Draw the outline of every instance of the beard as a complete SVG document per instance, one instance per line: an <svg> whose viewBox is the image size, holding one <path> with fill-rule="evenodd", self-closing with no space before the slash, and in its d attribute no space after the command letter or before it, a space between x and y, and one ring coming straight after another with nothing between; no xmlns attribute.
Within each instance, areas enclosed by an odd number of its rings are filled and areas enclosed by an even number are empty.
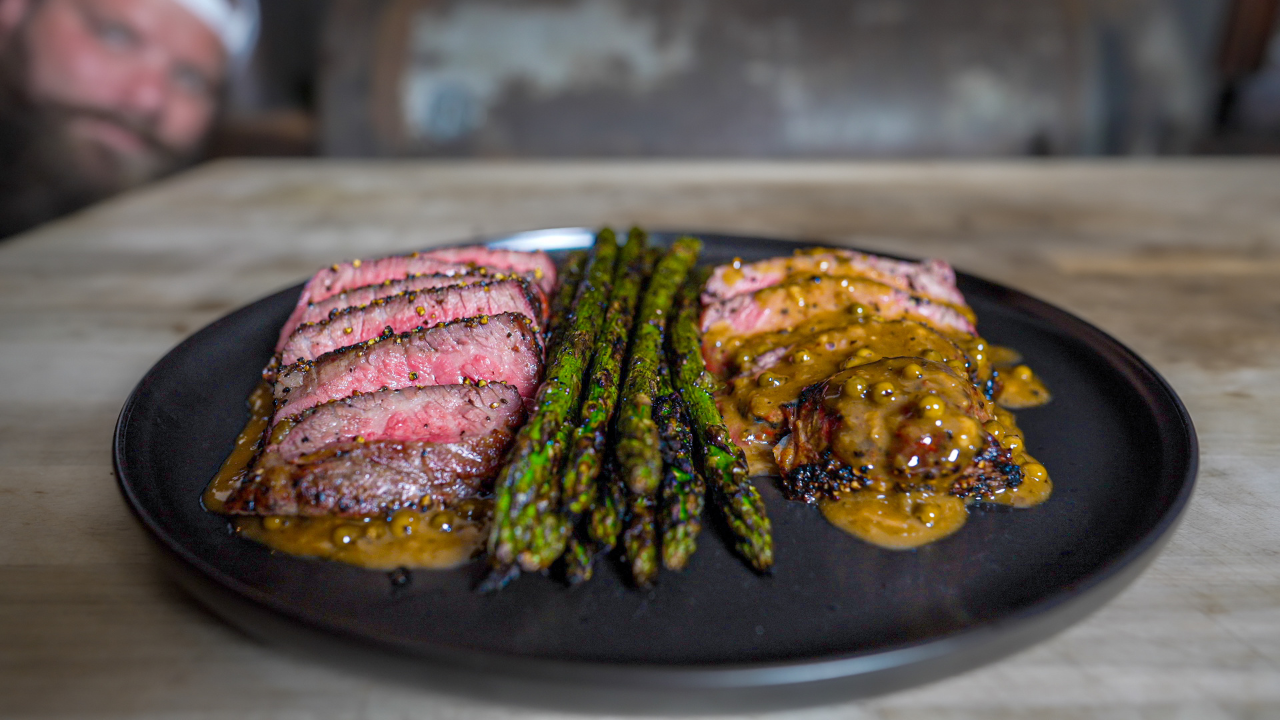
<svg viewBox="0 0 1280 720"><path fill-rule="evenodd" d="M32 98L26 87L27 52L20 27L0 54L0 238L48 221L179 169L194 160L198 148L183 151L169 146L158 138L149 123L108 110ZM139 149L127 153L99 142L77 130L86 123L106 124L135 138Z"/></svg>

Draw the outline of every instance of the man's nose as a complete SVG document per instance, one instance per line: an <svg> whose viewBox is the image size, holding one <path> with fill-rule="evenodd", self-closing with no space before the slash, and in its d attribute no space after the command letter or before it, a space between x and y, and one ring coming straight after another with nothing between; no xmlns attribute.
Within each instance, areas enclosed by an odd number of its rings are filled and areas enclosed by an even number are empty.
<svg viewBox="0 0 1280 720"><path fill-rule="evenodd" d="M154 122L164 109L169 94L167 63L160 59L151 57L143 57L135 64L122 92L122 105L120 109L130 117L143 122Z"/></svg>

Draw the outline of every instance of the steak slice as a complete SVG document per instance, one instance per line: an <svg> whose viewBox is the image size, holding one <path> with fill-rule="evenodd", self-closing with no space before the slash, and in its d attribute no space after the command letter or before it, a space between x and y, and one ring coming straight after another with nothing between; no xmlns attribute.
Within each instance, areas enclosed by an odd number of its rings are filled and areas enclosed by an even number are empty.
<svg viewBox="0 0 1280 720"><path fill-rule="evenodd" d="M729 354L734 340L766 332L776 332L797 327L823 314L865 308L875 315L887 320L907 318L917 320L946 333L973 335L976 329L968 319L953 308L864 278L833 278L812 274L759 290L749 295L741 295L707 306L702 312L703 351L708 367L724 368L729 365ZM850 315L850 321L856 321L856 316Z"/></svg>
<svg viewBox="0 0 1280 720"><path fill-rule="evenodd" d="M347 290L320 301L308 304L296 323L287 322L282 326L276 349L282 349L290 336L299 325L322 322L343 309L367 305L378 299L385 298L405 292L458 285L491 279L506 279L502 276L495 276L471 274L438 274L416 275L396 280L388 280L379 284Z"/></svg>
<svg viewBox="0 0 1280 720"><path fill-rule="evenodd" d="M368 305L342 310L326 320L298 327L281 349L281 361L286 364L315 359L325 353L384 336L459 319L512 312L524 315L536 321L535 330L540 329L545 313L544 304L523 279L507 279L401 293L390 297L377 299Z"/></svg>
<svg viewBox="0 0 1280 720"><path fill-rule="evenodd" d="M296 462L301 456L316 452L333 443L397 441L410 442L449 443L486 434L499 427L514 427L522 421L524 407L520 396L512 386L499 383L489 383L482 387L477 385L443 385L386 390L355 395L316 406L306 411L294 421L289 420L284 436L265 450L265 456L278 455L287 462ZM278 435L284 428L277 428L273 434Z"/></svg>
<svg viewBox="0 0 1280 720"><path fill-rule="evenodd" d="M543 350L531 320L517 312L460 320L420 329L337 350L313 360L288 366L277 373L274 388L277 420L293 416L315 405L359 393L416 386L455 385L470 381L505 382L514 387L524 399L532 400L541 379Z"/></svg>
<svg viewBox="0 0 1280 720"><path fill-rule="evenodd" d="M548 293L554 288L556 280L555 265L544 252L525 253L503 250L491 250L478 246L471 248L451 248L422 253L418 252L372 260L356 260L332 265L317 272L305 285L294 309L284 326L296 329L308 306L348 290L381 284L389 280L398 280L413 275L442 274L453 275L482 274L507 271L524 274L540 288L539 292ZM484 261L476 264L481 257Z"/></svg>
<svg viewBox="0 0 1280 720"><path fill-rule="evenodd" d="M514 438L514 429L498 428L485 435L448 443L387 441L358 443L334 443L295 462L286 462L277 455L271 463L262 462L226 502L225 511L232 514L368 516L388 513L403 507L448 505L487 490Z"/></svg>
<svg viewBox="0 0 1280 720"><path fill-rule="evenodd" d="M555 289L557 277L556 267L549 255L542 251L530 252L491 248L479 245L436 249L421 253L422 256L452 263L469 264L525 275L545 293L549 295Z"/></svg>
<svg viewBox="0 0 1280 720"><path fill-rule="evenodd" d="M799 252L792 257L778 257L748 264L736 263L718 266L708 280L703 292L703 303L709 304L778 284L793 274L819 274L837 277L863 277L940 302L964 306L965 301L955 284L955 272L947 262L930 258L919 263L902 261L854 251L823 248L816 248Z"/></svg>

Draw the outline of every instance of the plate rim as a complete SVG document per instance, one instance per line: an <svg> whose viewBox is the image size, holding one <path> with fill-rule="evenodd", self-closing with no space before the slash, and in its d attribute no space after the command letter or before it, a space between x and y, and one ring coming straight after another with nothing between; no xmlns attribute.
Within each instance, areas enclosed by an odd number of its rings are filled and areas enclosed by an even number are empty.
<svg viewBox="0 0 1280 720"><path fill-rule="evenodd" d="M360 633L317 618L216 568L169 534L136 495L125 462L129 422L140 397L155 376L204 331L226 323L268 299L297 291L301 284L278 290L237 308L194 331L153 363L129 394L117 418L112 439L113 467L118 487L130 510L156 545L222 590L316 633L430 663L450 662L464 667L497 669L545 682L639 684L648 690L719 690L786 686L847 680L947 658L964 649L980 652L1010 630L1032 631L1036 638L1005 649L977 664L983 664L1029 646L1077 623L1114 597L1141 574L1169 540L1183 516L1197 484L1199 444L1193 420L1175 390L1151 364L1107 332L1069 312L1022 291L967 272L956 271L957 276L1017 303L1017 310L1069 326L1074 337L1106 347L1108 364L1115 358L1124 360L1127 382L1135 372L1149 382L1138 385L1171 407L1172 428L1186 444L1187 454L1160 471L1181 475L1178 490L1156 523L1141 538L1109 562L1094 568L1076 583L1018 609L942 634L877 649L848 651L798 659L735 663L639 663L554 659L438 644L398 643ZM554 235L590 239L594 231L582 226L532 230L429 246L435 248L482 243L500 248ZM831 243L814 240L657 228L648 233L662 238L685 234L708 238L771 242L795 246ZM1074 617L1046 631L1034 632L1035 626L1075 608ZM179 583L206 604L210 602L191 587L189 581ZM876 255L904 259L912 258L875 250ZM220 617L237 626L243 624L215 610ZM585 243L553 248L557 250L585 247Z"/></svg>

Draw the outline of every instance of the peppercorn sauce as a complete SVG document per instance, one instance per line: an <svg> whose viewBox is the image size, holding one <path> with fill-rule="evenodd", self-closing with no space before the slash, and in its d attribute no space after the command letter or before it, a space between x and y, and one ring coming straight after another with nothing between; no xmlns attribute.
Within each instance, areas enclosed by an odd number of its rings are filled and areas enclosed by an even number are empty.
<svg viewBox="0 0 1280 720"><path fill-rule="evenodd" d="M1046 469L1024 450L1023 435L1010 408L1029 408L1049 402L1050 392L1015 350L991 345L979 336L931 324L928 318L878 315L873 305L858 302L819 313L797 296L793 310L802 322L756 334L735 334L723 323L709 328L703 345L722 367L718 405L736 443L746 452L752 475L779 474L798 465L798 452L809 452L804 461L846 465L857 480L817 500L825 517L839 528L881 548L908 549L941 539L961 528L973 502L1029 507L1047 500L1053 488ZM773 296L797 286L785 281L767 291ZM1006 473L988 470L1013 465Z"/></svg>

